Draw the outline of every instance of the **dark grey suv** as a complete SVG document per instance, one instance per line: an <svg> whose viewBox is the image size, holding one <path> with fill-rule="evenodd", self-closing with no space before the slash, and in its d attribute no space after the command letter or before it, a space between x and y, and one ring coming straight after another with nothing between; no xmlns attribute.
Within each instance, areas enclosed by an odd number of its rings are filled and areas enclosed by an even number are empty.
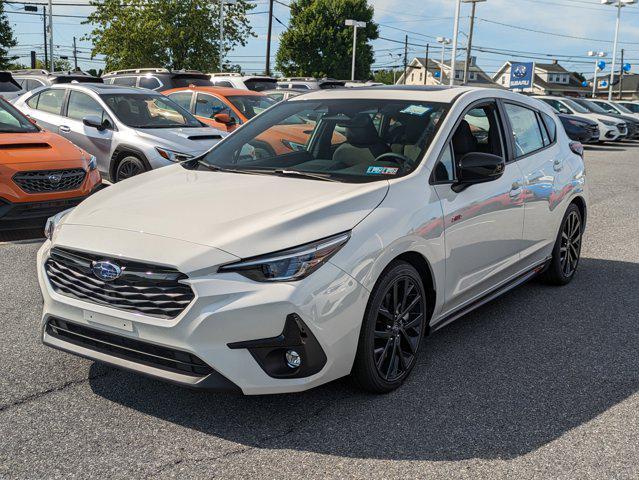
<svg viewBox="0 0 639 480"><path fill-rule="evenodd" d="M102 78L104 83L116 85L124 87L138 87L145 88L161 92L166 90L191 86L213 86L210 76L199 71L193 70L170 70L163 68L143 68L141 69L131 69L114 71L106 73Z"/></svg>
<svg viewBox="0 0 639 480"><path fill-rule="evenodd" d="M41 69L28 69L26 70L17 70L12 72L14 78L24 91L30 91L36 88L62 83L103 83L100 77L93 76L81 71L51 72Z"/></svg>

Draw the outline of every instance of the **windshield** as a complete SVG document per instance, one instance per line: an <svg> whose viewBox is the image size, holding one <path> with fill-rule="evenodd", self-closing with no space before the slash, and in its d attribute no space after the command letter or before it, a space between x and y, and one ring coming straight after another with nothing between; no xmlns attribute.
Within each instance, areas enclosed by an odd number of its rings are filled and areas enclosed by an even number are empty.
<svg viewBox="0 0 639 480"><path fill-rule="evenodd" d="M606 114L607 112L605 110L595 103L587 100L579 99L581 100L575 100L574 102L578 103L578 104L586 109L590 112L602 114Z"/></svg>
<svg viewBox="0 0 639 480"><path fill-rule="evenodd" d="M117 118L126 125L135 128L185 128L202 127L201 123L192 115L167 97L157 94L133 93L125 94L103 94L101 97Z"/></svg>
<svg viewBox="0 0 639 480"><path fill-rule="evenodd" d="M178 88L192 86L213 86L213 82L206 78L196 78L185 76L177 76L172 79L173 83L173 88Z"/></svg>
<svg viewBox="0 0 639 480"><path fill-rule="evenodd" d="M277 81L273 79L262 79L256 78L258 79L248 79L244 81L245 86L250 90L257 91L262 91L274 89L277 87Z"/></svg>
<svg viewBox="0 0 639 480"><path fill-rule="evenodd" d="M416 168L438 129L449 104L400 100L358 99L284 101L260 115L213 148L202 160L203 164L214 167L268 174L306 174L325 179L349 182L370 182L406 175Z"/></svg>
<svg viewBox="0 0 639 480"><path fill-rule="evenodd" d="M623 113L630 114L634 113L629 109L627 108L623 105L619 103L615 103L615 107L620 111Z"/></svg>
<svg viewBox="0 0 639 480"><path fill-rule="evenodd" d="M584 107L573 100L565 98L561 100L572 109L577 112L580 113L587 113L590 111Z"/></svg>
<svg viewBox="0 0 639 480"><path fill-rule="evenodd" d="M34 125L22 114L10 104L4 101L0 100L0 133L34 133L40 130Z"/></svg>
<svg viewBox="0 0 639 480"><path fill-rule="evenodd" d="M227 98L248 120L259 114L277 102L273 99L265 95L238 95L236 96L228 96Z"/></svg>

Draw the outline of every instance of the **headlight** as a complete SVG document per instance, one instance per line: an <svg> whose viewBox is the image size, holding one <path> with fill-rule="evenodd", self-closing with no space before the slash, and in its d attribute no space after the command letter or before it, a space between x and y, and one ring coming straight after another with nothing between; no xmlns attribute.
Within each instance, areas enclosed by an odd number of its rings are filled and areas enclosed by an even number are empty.
<svg viewBox="0 0 639 480"><path fill-rule="evenodd" d="M350 239L350 233L346 232L294 248L244 260L236 263L226 265L220 268L219 272L236 272L252 280L263 282L294 281L305 278L316 270L339 250Z"/></svg>
<svg viewBox="0 0 639 480"><path fill-rule="evenodd" d="M618 126L618 122L602 119L600 117L599 121L600 121L604 124L608 126L616 127Z"/></svg>
<svg viewBox="0 0 639 480"><path fill-rule="evenodd" d="M55 215L47 219L44 232L47 239L51 240L56 229L60 223L63 217L65 216L73 210L72 208L62 211Z"/></svg>
<svg viewBox="0 0 639 480"><path fill-rule="evenodd" d="M164 158L170 161L174 162L178 162L187 160L193 158L192 155L167 149L160 147L155 147L158 153Z"/></svg>
<svg viewBox="0 0 639 480"><path fill-rule="evenodd" d="M88 162L88 167L89 171L92 171L96 169L97 167L97 160L95 156L94 155L90 155Z"/></svg>

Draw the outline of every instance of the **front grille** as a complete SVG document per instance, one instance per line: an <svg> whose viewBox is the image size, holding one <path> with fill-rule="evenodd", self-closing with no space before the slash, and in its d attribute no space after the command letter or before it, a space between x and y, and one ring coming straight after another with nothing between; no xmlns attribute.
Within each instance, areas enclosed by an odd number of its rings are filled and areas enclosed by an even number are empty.
<svg viewBox="0 0 639 480"><path fill-rule="evenodd" d="M116 259L59 248L53 248L45 265L46 272L53 289L61 294L118 309L160 318L170 319L180 314L195 297L189 285L181 282L189 277L174 269L141 263ZM119 265L122 270L121 276L112 281L103 281L92 273L93 262L107 260Z"/></svg>
<svg viewBox="0 0 639 480"><path fill-rule="evenodd" d="M212 368L196 356L190 353L166 347L159 346L142 341L125 337L54 318L50 318L46 326L46 332L51 336L79 346L110 355L119 358L154 367L160 369L198 377L208 375L213 372Z"/></svg>
<svg viewBox="0 0 639 480"><path fill-rule="evenodd" d="M620 134L625 135L628 133L626 124L620 124L618 125L618 129L620 133Z"/></svg>
<svg viewBox="0 0 639 480"><path fill-rule="evenodd" d="M76 169L56 170L34 171L27 171L19 172L14 175L13 180L21 189L27 193L38 193L67 191L79 188L84 180L86 173L85 169L78 168Z"/></svg>

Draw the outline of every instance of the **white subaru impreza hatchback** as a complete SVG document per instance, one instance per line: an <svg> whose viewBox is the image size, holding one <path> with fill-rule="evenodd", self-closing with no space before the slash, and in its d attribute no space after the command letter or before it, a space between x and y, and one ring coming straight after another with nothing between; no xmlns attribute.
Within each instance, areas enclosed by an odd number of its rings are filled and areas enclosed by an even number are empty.
<svg viewBox="0 0 639 480"><path fill-rule="evenodd" d="M363 388L380 393L396 388L408 377L428 334L539 273L554 285L568 284L577 270L587 210L586 180L581 145L571 143L549 105L522 95L494 89L418 87L388 87L317 91L279 104L253 119L201 157L141 175L102 190L71 211L51 218L47 226L47 240L38 253L39 279L44 298L42 337L47 346L191 387L256 394L302 391L350 374Z"/></svg>

